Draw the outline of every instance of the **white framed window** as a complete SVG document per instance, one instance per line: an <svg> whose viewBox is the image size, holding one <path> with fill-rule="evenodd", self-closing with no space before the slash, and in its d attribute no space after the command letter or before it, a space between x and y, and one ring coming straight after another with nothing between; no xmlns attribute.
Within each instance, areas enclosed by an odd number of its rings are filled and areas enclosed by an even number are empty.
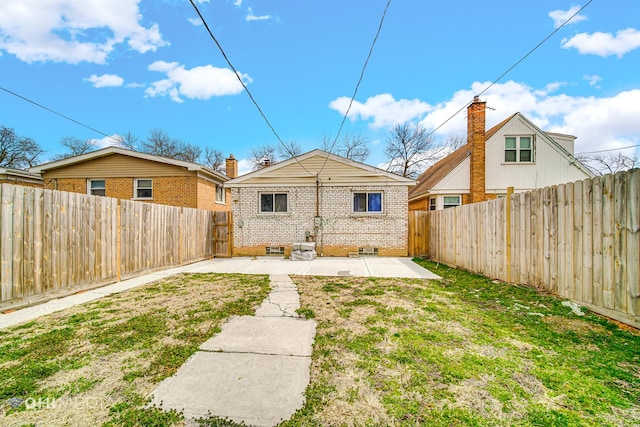
<svg viewBox="0 0 640 427"><path fill-rule="evenodd" d="M153 190L152 179L134 179L134 199L153 199Z"/></svg>
<svg viewBox="0 0 640 427"><path fill-rule="evenodd" d="M215 189L216 194L215 195L215 201L218 203L224 203L226 202L225 191L224 187L221 185L216 184Z"/></svg>
<svg viewBox="0 0 640 427"><path fill-rule="evenodd" d="M260 193L259 197L260 209L260 213L289 213L288 204L288 193Z"/></svg>
<svg viewBox="0 0 640 427"><path fill-rule="evenodd" d="M504 159L505 163L531 163L535 161L534 138L531 134L526 136L505 136L505 155Z"/></svg>
<svg viewBox="0 0 640 427"><path fill-rule="evenodd" d="M87 193L91 195L102 196L106 196L106 187L104 179L88 179L87 182Z"/></svg>
<svg viewBox="0 0 640 427"><path fill-rule="evenodd" d="M437 209L437 198L435 197L431 197L429 200L429 211L433 211Z"/></svg>
<svg viewBox="0 0 640 427"><path fill-rule="evenodd" d="M383 199L382 192L353 192L353 213L382 213Z"/></svg>
<svg viewBox="0 0 640 427"><path fill-rule="evenodd" d="M460 206L461 204L461 197L459 196L444 196L443 199L443 209L445 209Z"/></svg>

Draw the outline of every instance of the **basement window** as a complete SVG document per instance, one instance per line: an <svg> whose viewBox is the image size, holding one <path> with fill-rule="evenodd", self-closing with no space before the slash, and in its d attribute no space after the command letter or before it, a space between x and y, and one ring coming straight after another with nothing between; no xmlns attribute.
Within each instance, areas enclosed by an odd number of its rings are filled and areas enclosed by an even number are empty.
<svg viewBox="0 0 640 427"><path fill-rule="evenodd" d="M357 192L353 194L353 213L382 213L382 192Z"/></svg>
<svg viewBox="0 0 640 427"><path fill-rule="evenodd" d="M88 181L87 189L88 194L98 196L105 196L106 192L105 179L92 179Z"/></svg>
<svg viewBox="0 0 640 427"><path fill-rule="evenodd" d="M505 157L504 159L505 163L532 163L534 160L534 139L532 135L526 136L509 136L505 137Z"/></svg>
<svg viewBox="0 0 640 427"><path fill-rule="evenodd" d="M153 199L153 194L152 179L135 179L135 189L134 198L139 199Z"/></svg>
<svg viewBox="0 0 640 427"><path fill-rule="evenodd" d="M266 246L265 251L266 255L284 255L284 247L282 246Z"/></svg>

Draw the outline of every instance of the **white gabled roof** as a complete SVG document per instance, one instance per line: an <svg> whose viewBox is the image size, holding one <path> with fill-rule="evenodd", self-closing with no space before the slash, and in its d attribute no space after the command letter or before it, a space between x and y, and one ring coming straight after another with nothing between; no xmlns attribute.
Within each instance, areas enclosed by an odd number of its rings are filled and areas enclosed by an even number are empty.
<svg viewBox="0 0 640 427"><path fill-rule="evenodd" d="M306 153L227 181L224 186L235 187L262 185L279 185L284 186L307 185L318 177L325 185L366 185L366 180L372 180L371 184L398 185L411 186L415 185L416 181L375 167L320 150L316 149Z"/></svg>
<svg viewBox="0 0 640 427"><path fill-rule="evenodd" d="M73 165L79 163L114 154L118 154L145 160L181 167L190 171L203 172L213 175L224 181L229 179L227 176L207 167L194 163L144 153L113 146L104 148L84 154L46 163L30 168L28 172L37 173L42 173L50 170Z"/></svg>

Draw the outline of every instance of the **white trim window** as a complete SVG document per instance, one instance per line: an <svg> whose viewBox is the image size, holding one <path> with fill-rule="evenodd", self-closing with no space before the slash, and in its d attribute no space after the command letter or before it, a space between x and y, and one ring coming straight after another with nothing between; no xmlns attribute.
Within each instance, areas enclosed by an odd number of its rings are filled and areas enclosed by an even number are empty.
<svg viewBox="0 0 640 427"><path fill-rule="evenodd" d="M429 211L435 211L437 208L437 197L433 197L429 198Z"/></svg>
<svg viewBox="0 0 640 427"><path fill-rule="evenodd" d="M353 213L372 213L379 214L383 212L383 196L382 192L379 191L375 192L353 192Z"/></svg>
<svg viewBox="0 0 640 427"><path fill-rule="evenodd" d="M219 203L224 204L226 201L225 189L222 185L216 184L215 187L215 199L216 203Z"/></svg>
<svg viewBox="0 0 640 427"><path fill-rule="evenodd" d="M259 193L259 209L260 213L264 214L275 213L289 213L288 198L288 193Z"/></svg>
<svg viewBox="0 0 640 427"><path fill-rule="evenodd" d="M535 160L534 139L533 135L528 135L524 136L505 136L505 152L504 163L533 163Z"/></svg>
<svg viewBox="0 0 640 427"><path fill-rule="evenodd" d="M139 179L135 179L134 186L134 199L153 199L153 188L152 179L141 179L137 178Z"/></svg>
<svg viewBox="0 0 640 427"><path fill-rule="evenodd" d="M106 185L104 179L88 179L87 182L87 194L98 196L106 196Z"/></svg>
<svg viewBox="0 0 640 427"><path fill-rule="evenodd" d="M445 209L460 206L461 204L461 197L459 196L443 196L443 209Z"/></svg>

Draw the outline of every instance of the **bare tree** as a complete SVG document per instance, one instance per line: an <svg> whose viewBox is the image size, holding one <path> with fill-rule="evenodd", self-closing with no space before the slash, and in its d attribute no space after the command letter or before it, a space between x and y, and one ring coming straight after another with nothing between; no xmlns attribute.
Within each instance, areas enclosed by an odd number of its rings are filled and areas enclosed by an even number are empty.
<svg viewBox="0 0 640 427"><path fill-rule="evenodd" d="M221 173L225 172L226 163L225 161L225 157L221 151L210 147L205 147L204 158L204 166L208 167L213 170Z"/></svg>
<svg viewBox="0 0 640 427"><path fill-rule="evenodd" d="M277 145L277 156L281 159L287 159L299 156L302 152L301 146L297 143L293 141L290 141L283 144Z"/></svg>
<svg viewBox="0 0 640 427"><path fill-rule="evenodd" d="M432 135L423 127L419 124L414 124L405 123L394 126L387 141L387 145L384 152L386 156L388 165L387 170L405 177L416 178L426 166L433 163L441 158L449 150L442 144L436 144Z"/></svg>
<svg viewBox="0 0 640 427"><path fill-rule="evenodd" d="M39 156L43 151L41 147L31 138L16 135L13 129L2 126L0 126L0 167L19 169L26 169L36 164Z"/></svg>
<svg viewBox="0 0 640 427"><path fill-rule="evenodd" d="M449 149L449 151L454 151L463 146L467 144L467 140L465 135L460 134L450 134L443 139L443 145Z"/></svg>
<svg viewBox="0 0 640 427"><path fill-rule="evenodd" d="M142 152L159 156L164 157L196 163L203 151L199 146L197 146L172 137L165 131L161 129L152 129L147 139L139 144L139 150Z"/></svg>
<svg viewBox="0 0 640 427"><path fill-rule="evenodd" d="M576 155L575 157L591 170L595 175L613 174L634 168L640 167L640 156L638 152L630 154L619 153L610 153L604 154L600 153L596 153L589 155Z"/></svg>
<svg viewBox="0 0 640 427"><path fill-rule="evenodd" d="M123 148L136 151L138 150L138 146L140 141L139 138L130 131L128 131L123 134L119 135L120 145Z"/></svg>
<svg viewBox="0 0 640 427"><path fill-rule="evenodd" d="M99 148L95 140L89 139L83 140L75 137L67 136L62 138L60 145L66 148L65 152L52 156L52 160L59 160L63 159L77 156L91 152L96 150Z"/></svg>
<svg viewBox="0 0 640 427"><path fill-rule="evenodd" d="M345 135L339 143L336 143L325 136L322 141L321 150L334 153L354 161L361 162L365 162L370 154L370 150L368 146L368 140L366 137L358 135Z"/></svg>

